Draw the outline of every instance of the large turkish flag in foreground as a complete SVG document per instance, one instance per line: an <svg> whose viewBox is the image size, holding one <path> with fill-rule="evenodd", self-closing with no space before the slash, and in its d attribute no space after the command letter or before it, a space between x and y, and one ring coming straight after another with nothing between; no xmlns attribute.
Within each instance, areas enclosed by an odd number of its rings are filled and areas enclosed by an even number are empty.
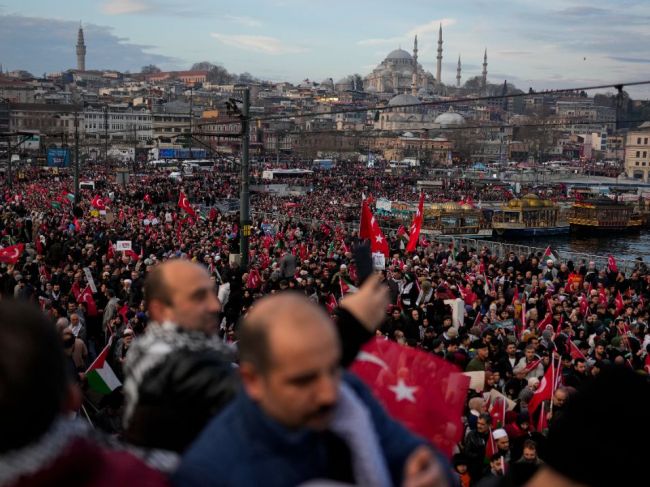
<svg viewBox="0 0 650 487"><path fill-rule="evenodd" d="M461 438L463 431L461 417L469 384L469 377L463 375L457 367L434 355L401 345L388 340L374 339L363 348L351 368L370 388L390 414L413 432L429 440L450 458L454 447Z"/></svg>

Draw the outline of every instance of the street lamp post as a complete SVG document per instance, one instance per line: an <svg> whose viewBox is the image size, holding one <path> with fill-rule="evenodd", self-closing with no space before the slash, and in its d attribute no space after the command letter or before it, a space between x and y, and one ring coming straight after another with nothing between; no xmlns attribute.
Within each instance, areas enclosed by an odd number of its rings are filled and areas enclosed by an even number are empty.
<svg viewBox="0 0 650 487"><path fill-rule="evenodd" d="M249 120L250 88L246 87L243 94L243 103L241 116L242 146L241 175L240 216L240 243L241 265L243 269L247 269L249 256L249 239L251 231L250 210L250 198L249 185L250 181L249 166Z"/></svg>
<svg viewBox="0 0 650 487"><path fill-rule="evenodd" d="M78 113L76 110L74 113L75 143L75 155L74 178L74 189L75 205L78 205L79 201L80 192L79 187L79 128Z"/></svg>

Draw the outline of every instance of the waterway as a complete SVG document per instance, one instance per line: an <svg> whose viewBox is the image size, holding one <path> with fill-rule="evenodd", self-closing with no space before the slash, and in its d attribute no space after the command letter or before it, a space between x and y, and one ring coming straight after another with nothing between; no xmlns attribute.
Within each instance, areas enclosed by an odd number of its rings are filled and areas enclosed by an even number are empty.
<svg viewBox="0 0 650 487"><path fill-rule="evenodd" d="M591 238L583 236L574 236L570 235L557 237L535 238L514 241L511 243L544 248L550 245L561 254L562 251L578 253L582 253L607 256L610 255L623 259L634 259L637 257L643 257L646 262L650 262L650 230L643 230L639 235L613 235L607 238L601 237L595 237Z"/></svg>

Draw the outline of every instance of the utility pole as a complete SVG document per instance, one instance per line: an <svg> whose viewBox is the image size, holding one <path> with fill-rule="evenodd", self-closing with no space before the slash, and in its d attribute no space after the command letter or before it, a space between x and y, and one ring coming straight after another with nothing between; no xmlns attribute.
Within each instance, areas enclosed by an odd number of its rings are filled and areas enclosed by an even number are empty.
<svg viewBox="0 0 650 487"><path fill-rule="evenodd" d="M74 178L74 195L75 197L74 204L78 205L80 200L79 199L80 194L79 185L79 128L78 113L76 110L74 113L75 141L75 155Z"/></svg>
<svg viewBox="0 0 650 487"><path fill-rule="evenodd" d="M192 145L193 139L192 141L193 125L193 86L191 86L190 98L189 107L189 135L187 139L189 143L189 160L193 159L192 149Z"/></svg>
<svg viewBox="0 0 650 487"><path fill-rule="evenodd" d="M133 116L133 125L132 123L133 131L133 142L134 146L133 167L133 172L135 175L136 171L137 148L138 144L137 133L136 118L137 117Z"/></svg>
<svg viewBox="0 0 650 487"><path fill-rule="evenodd" d="M108 160L108 106L104 104L104 138L105 136L104 145L104 164L106 164Z"/></svg>
<svg viewBox="0 0 650 487"><path fill-rule="evenodd" d="M244 270L248 268L249 250L249 239L251 232L250 210L249 203L250 196L249 189L249 120L250 98L250 88L246 87L244 91L243 103L241 119L241 132L242 136L241 181L240 208L240 244L241 266Z"/></svg>

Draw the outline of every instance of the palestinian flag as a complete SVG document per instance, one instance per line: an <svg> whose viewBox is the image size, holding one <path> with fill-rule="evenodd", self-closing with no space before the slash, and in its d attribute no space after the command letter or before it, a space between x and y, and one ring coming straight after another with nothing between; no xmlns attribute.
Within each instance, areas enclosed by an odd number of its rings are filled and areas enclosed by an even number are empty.
<svg viewBox="0 0 650 487"><path fill-rule="evenodd" d="M554 249L549 245L545 250L544 255L544 259L550 259L555 263L559 261L559 255L555 249Z"/></svg>
<svg viewBox="0 0 650 487"><path fill-rule="evenodd" d="M95 391L102 394L108 394L122 386L122 384L106 360L110 351L111 343L110 341L102 351L86 372L86 376L89 386Z"/></svg>
<svg viewBox="0 0 650 487"><path fill-rule="evenodd" d="M58 210L62 207L60 202L56 201L51 201L50 203L51 207Z"/></svg>

